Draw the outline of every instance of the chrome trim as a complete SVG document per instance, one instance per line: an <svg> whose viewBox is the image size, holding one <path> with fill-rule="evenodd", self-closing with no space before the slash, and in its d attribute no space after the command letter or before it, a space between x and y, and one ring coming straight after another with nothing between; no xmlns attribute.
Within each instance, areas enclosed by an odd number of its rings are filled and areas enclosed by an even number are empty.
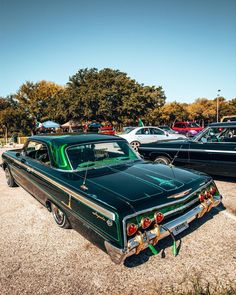
<svg viewBox="0 0 236 295"><path fill-rule="evenodd" d="M135 237L129 240L127 247L123 249L118 248L106 241L105 240L105 245L107 252L110 256L112 261L118 264L124 261L127 257L138 253L137 249L141 246L142 250L146 249L149 245L153 245L153 241L157 238L159 240L164 238L171 233L160 226L160 235L158 238L152 229L145 231L140 239L138 239ZM183 215L175 219L164 224L165 228L168 228L171 232L179 225L185 222L189 223L188 224L198 217L198 216L204 209L206 207L200 204L194 208L189 211ZM221 202L222 196L214 196L213 199L213 207L215 207ZM212 206L211 200L207 200L207 206ZM142 240L142 245L140 245L139 240Z"/></svg>
<svg viewBox="0 0 236 295"><path fill-rule="evenodd" d="M200 187L184 198L163 204L159 206L152 207L144 210L138 211L132 214L125 216L123 220L123 225L124 243L126 247L127 245L126 227L126 223L127 219L138 216L138 215L143 214L150 211L157 210L158 210L164 207L173 205L181 203L192 197L192 196L206 187L212 183L213 185L214 183L214 181L212 179L204 185ZM166 216L165 213L164 215Z"/></svg>
<svg viewBox="0 0 236 295"><path fill-rule="evenodd" d="M198 149L185 149L181 148L181 151L192 152L200 152L217 153L234 153L232 154L236 153L236 151L232 151L218 150L214 150ZM163 148L151 147L141 147L142 150L153 150L151 151L159 150L163 151ZM179 149L177 148L168 148L164 147L165 151L175 151ZM228 142L223 142L226 143ZM235 144L234 141L233 143Z"/></svg>
<svg viewBox="0 0 236 295"><path fill-rule="evenodd" d="M32 172L51 183L52 184L64 191L79 201L80 201L89 207L97 211L109 219L115 221L115 213L112 212L98 205L75 192L46 176L40 172L31 167L30 168L31 172ZM21 162L21 161L14 158L11 158L11 156L7 155L9 157L26 169L27 169L30 167Z"/></svg>
<svg viewBox="0 0 236 295"><path fill-rule="evenodd" d="M198 201L199 201L198 196L197 198L193 200L185 205L180 207L167 212L164 214L165 217L177 212L187 208L189 207Z"/></svg>

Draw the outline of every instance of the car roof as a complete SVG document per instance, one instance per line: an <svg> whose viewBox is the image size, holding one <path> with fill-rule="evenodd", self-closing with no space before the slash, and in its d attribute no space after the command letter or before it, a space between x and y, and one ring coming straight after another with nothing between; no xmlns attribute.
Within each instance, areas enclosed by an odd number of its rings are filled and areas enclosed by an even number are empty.
<svg viewBox="0 0 236 295"><path fill-rule="evenodd" d="M57 144L58 145L63 144L70 145L86 143L100 141L109 141L120 140L124 140L123 138L116 136L112 135L96 134L92 133L94 134L89 134L69 135L50 135L48 136L42 135L33 136L28 139L33 140L35 140L47 143Z"/></svg>
<svg viewBox="0 0 236 295"><path fill-rule="evenodd" d="M216 122L214 123L209 124L210 127L236 127L236 122L218 122L218 123Z"/></svg>

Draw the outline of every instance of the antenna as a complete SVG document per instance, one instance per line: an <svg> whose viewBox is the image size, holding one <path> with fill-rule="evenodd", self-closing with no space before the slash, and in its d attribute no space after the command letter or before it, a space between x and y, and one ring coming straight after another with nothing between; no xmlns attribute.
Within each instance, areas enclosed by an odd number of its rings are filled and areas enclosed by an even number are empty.
<svg viewBox="0 0 236 295"><path fill-rule="evenodd" d="M86 185L87 176L89 164L89 162L88 162L86 167L84 179L82 185L80 186L81 188L82 189L86 191L87 189L88 191L88 187Z"/></svg>
<svg viewBox="0 0 236 295"><path fill-rule="evenodd" d="M82 185L81 184L80 188L86 191L87 189L88 191L88 187L86 185L87 176L88 172L88 168L89 166L93 166L95 164L90 162L90 161L87 161L87 163L85 173L84 179ZM95 157L95 152L93 149L94 159Z"/></svg>
<svg viewBox="0 0 236 295"><path fill-rule="evenodd" d="M178 156L179 153L182 148L183 145L181 145L177 152L170 163L169 166L173 166L173 164L175 160Z"/></svg>

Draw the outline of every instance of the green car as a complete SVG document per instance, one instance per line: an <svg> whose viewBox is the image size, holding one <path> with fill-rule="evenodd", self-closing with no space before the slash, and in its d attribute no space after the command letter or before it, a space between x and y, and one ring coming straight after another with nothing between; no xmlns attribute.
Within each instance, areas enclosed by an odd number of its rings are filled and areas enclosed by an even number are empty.
<svg viewBox="0 0 236 295"><path fill-rule="evenodd" d="M2 156L3 160L2 166L5 171L7 183L10 187L20 185L42 203L52 214L57 224L63 228L73 228L78 231L91 241L107 251L114 263L122 263L126 257L137 254L148 247L155 253L155 246L159 240L170 234L173 238L188 227L191 221L202 216L220 203L222 198L215 184L210 176L201 173L160 164L156 165L142 160L123 138L114 136L95 134L83 134L81 135L47 136L34 136L29 138L22 150L15 150L4 152Z"/></svg>

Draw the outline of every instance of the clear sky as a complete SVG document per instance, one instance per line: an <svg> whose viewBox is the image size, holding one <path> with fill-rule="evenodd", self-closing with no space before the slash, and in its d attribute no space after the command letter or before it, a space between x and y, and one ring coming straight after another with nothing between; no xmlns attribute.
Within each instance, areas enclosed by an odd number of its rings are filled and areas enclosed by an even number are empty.
<svg viewBox="0 0 236 295"><path fill-rule="evenodd" d="M169 101L191 102L198 97L206 97L212 100L217 94L217 90L221 88L221 94L227 99L236 98L236 0L95 0L0 0L0 96L5 96L17 91L21 84L28 80L35 82L45 79L63 85L68 81L69 77L76 73L78 69L95 67L99 69L108 67L125 72L140 83L151 85L162 86Z"/></svg>

